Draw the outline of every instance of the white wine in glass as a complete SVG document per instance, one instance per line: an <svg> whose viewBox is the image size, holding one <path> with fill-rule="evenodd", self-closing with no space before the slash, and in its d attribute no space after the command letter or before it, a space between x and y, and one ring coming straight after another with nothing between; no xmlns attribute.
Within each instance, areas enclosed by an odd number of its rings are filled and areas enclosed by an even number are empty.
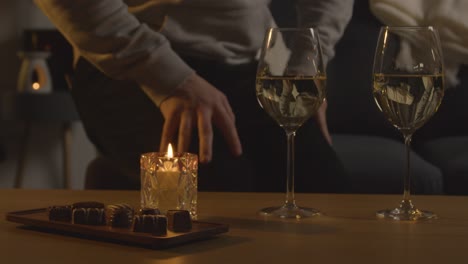
<svg viewBox="0 0 468 264"><path fill-rule="evenodd" d="M298 207L295 202L294 191L294 140L296 131L309 119L315 114L325 98L326 76L323 63L321 49L317 31L311 28L271 28L267 32L265 37L257 71L256 86L256 94L260 105L285 131L287 139L286 199L283 205L264 208L260 211L261 215L285 218L301 218L318 215L319 211L312 208Z"/></svg>
<svg viewBox="0 0 468 264"><path fill-rule="evenodd" d="M404 177L403 198L400 204L397 208L378 211L377 216L383 218L412 221L435 218L437 216L432 212L417 209L412 202L410 196L411 175L410 168L410 149L412 137L415 131L422 126L436 113L444 95L443 59L437 31L431 27L382 27L380 33L376 49L373 72L373 95L378 107L390 122L394 126L402 133L406 148L406 173Z"/></svg>

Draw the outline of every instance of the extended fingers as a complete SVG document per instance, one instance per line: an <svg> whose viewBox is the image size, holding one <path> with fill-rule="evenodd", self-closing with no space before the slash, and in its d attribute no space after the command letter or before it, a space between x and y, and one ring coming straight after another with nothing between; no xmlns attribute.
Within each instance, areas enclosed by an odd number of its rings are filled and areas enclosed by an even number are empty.
<svg viewBox="0 0 468 264"><path fill-rule="evenodd" d="M208 108L203 107L198 109L197 114L197 122L199 137L199 146L200 162L205 163L210 162L212 158L212 152L213 132L211 120L212 118L212 110Z"/></svg>
<svg viewBox="0 0 468 264"><path fill-rule="evenodd" d="M229 116L232 121L235 122L235 115L229 103L229 102L225 96L223 96L222 101L221 99L222 103L222 104L226 112Z"/></svg>
<svg viewBox="0 0 468 264"><path fill-rule="evenodd" d="M194 114L192 109L189 109L184 111L181 116L179 127L178 144L177 146L178 152L183 152L187 151L190 145L194 119Z"/></svg>

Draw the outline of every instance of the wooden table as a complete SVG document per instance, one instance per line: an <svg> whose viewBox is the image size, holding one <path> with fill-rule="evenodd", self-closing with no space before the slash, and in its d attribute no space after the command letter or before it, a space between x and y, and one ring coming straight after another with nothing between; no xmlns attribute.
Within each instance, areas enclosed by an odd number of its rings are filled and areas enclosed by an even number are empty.
<svg viewBox="0 0 468 264"><path fill-rule="evenodd" d="M284 194L232 193L199 193L199 219L230 224L229 232L211 239L162 250L154 250L41 232L20 228L18 224L6 221L4 216L0 222L0 251L5 263L111 263L143 263L147 264L154 263L296 263L300 261L304 263L468 263L468 197L428 196L418 196L413 199L418 207L435 211L440 217L436 220L418 223L398 222L376 219L374 215L375 210L395 206L401 197L393 195L349 195L297 194L298 204L317 208L323 211L324 215L314 218L299 220L275 220L258 217L256 212L259 208L278 204L282 202ZM132 191L83 191L61 190L0 190L0 213L44 207L51 205L68 203L87 200L97 200L106 203L125 202L136 205L139 201L139 193Z"/></svg>

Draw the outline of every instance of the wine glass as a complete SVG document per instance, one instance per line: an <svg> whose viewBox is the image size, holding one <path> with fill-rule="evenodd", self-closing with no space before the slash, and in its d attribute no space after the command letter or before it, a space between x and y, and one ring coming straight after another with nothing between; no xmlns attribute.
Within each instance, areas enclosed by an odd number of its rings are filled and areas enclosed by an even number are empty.
<svg viewBox="0 0 468 264"><path fill-rule="evenodd" d="M263 208L259 215L272 216L283 218L302 218L320 214L317 209L300 207L296 205L294 195L294 140L296 131L310 118L315 114L325 98L326 77L318 33L314 28L269 28L265 36L257 70L256 85L256 95L260 105L286 132L287 142L286 200L282 206Z"/></svg>
<svg viewBox="0 0 468 264"><path fill-rule="evenodd" d="M390 122L394 126L402 133L406 148L406 172L404 178L404 186L403 199L397 208L377 211L377 217L397 220L407 220L411 221L435 218L436 216L433 212L420 210L415 207L410 198L410 145L414 132L423 125L436 113L444 95L444 85L443 60L438 33L433 27L381 27L374 58L373 75L373 96L378 107Z"/></svg>

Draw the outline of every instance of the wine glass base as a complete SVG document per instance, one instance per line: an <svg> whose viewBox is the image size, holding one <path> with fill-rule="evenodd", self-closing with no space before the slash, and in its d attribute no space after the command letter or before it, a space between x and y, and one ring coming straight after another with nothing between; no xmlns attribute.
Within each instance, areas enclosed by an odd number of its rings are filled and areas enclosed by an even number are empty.
<svg viewBox="0 0 468 264"><path fill-rule="evenodd" d="M287 218L293 218L298 219L310 217L320 215L320 211L316 210L317 209L303 207L299 207L295 205L290 206L286 205L275 207L270 207L264 208L259 211L259 215L264 216L272 217Z"/></svg>
<svg viewBox="0 0 468 264"><path fill-rule="evenodd" d="M407 210L403 210L400 208L396 208L394 209L388 209L377 211L376 215L377 215L378 218L394 220L401 221L418 221L425 220L434 219L437 217L435 213L429 211L425 211L416 209Z"/></svg>

